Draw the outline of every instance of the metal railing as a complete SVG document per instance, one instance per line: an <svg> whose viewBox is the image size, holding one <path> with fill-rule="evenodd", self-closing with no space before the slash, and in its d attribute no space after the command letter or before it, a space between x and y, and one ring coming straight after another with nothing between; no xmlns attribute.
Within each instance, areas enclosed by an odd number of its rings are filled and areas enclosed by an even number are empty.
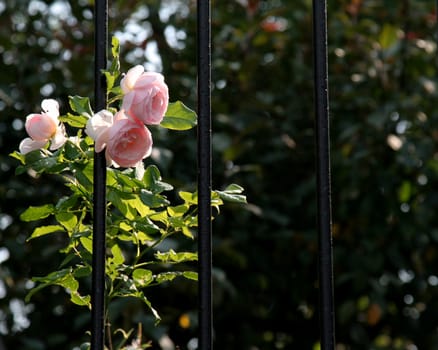
<svg viewBox="0 0 438 350"><path fill-rule="evenodd" d="M213 348L212 275L212 236L211 213L211 57L211 12L209 0L197 0L197 23L198 110L198 206L199 302L199 349L208 350ZM330 171L327 57L327 7L326 0L313 0L313 7L315 98L315 118L317 157L316 161L318 206L319 255L320 326L321 330L321 350L333 350L335 345L333 293L332 248L330 189ZM93 259L92 288L92 327L91 350L104 350L105 268L105 240L106 200L105 195L106 173L106 162L104 152L95 153L94 168ZM102 110L106 104L106 93L105 80L101 72L107 65L108 25L108 0L95 0L95 110Z"/></svg>
<svg viewBox="0 0 438 350"><path fill-rule="evenodd" d="M313 7L314 74L314 78L316 145L318 222L319 256L319 285L320 309L321 350L334 350L335 342L333 288L332 245L331 217L330 164L329 114L327 59L327 5L325 0L313 0Z"/></svg>

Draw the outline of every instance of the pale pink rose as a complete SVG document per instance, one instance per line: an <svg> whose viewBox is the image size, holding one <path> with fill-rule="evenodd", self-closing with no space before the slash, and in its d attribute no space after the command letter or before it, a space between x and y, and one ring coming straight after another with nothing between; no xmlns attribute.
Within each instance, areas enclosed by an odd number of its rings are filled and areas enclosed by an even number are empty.
<svg viewBox="0 0 438 350"><path fill-rule="evenodd" d="M46 141L50 139L51 137L55 135L57 128L58 124L57 120L53 118L46 114L31 114L26 117L25 128L28 134L33 140L38 141Z"/></svg>
<svg viewBox="0 0 438 350"><path fill-rule="evenodd" d="M97 113L91 118L88 120L85 131L87 135L91 137L95 142L95 148L96 152L101 152L106 145L107 140L108 136L108 129L113 125L114 121L114 117L112 113L106 110L102 110Z"/></svg>
<svg viewBox="0 0 438 350"><path fill-rule="evenodd" d="M137 65L129 70L121 81L120 85L124 94L122 107L128 115L143 122L145 124L160 124L167 109L169 97L168 92L168 88L165 82L162 74L153 72L145 72L143 66Z"/></svg>
<svg viewBox="0 0 438 350"><path fill-rule="evenodd" d="M112 127L108 129L105 136L107 160L111 160L121 167L134 167L138 163L151 154L152 148L152 137L150 131L141 123L137 122L125 117L121 118L116 114L116 119Z"/></svg>
<svg viewBox="0 0 438 350"><path fill-rule="evenodd" d="M55 150L61 147L67 140L64 127L60 122L58 118L59 116L59 106L58 102L52 99L44 99L41 105L42 109L42 113L38 114L31 114L26 117L25 128L30 137L23 140L20 144L19 148L21 153L25 154L29 152L43 147L47 142L51 141L50 148L51 150Z"/></svg>

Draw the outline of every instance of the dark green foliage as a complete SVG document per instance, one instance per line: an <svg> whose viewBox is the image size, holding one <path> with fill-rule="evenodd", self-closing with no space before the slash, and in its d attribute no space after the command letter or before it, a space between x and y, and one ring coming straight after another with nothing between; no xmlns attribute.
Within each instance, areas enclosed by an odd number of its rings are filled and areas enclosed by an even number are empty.
<svg viewBox="0 0 438 350"><path fill-rule="evenodd" d="M438 341L438 279L436 271L438 256L438 195L437 120L436 18L433 1L385 0L342 0L329 2L329 75L331 114L334 256L337 341L340 349L369 350L409 349L434 350ZM317 250L314 150L311 0L213 1L213 111L214 189L234 182L244 187L250 204L244 210L239 206L224 209L214 224L215 349L312 349L318 341ZM33 295L28 329L14 329L10 301L25 299L28 278L55 270L61 261L55 252L66 243L56 234L24 243L36 226L17 220L26 207L53 202L62 195L61 179L13 175L18 160L8 157L25 135L22 126L25 116L38 109L43 93L67 103L70 93L92 97L92 1L69 1L74 20L31 9L30 3L56 3L52 1L3 1L5 8L0 13L0 94L0 197L1 243L11 254L0 266L0 275L7 292L0 302L8 333L2 336L8 348L33 349L70 349L86 340L88 313L71 305L61 288L54 287ZM129 22L148 29L147 37L127 35L121 45L122 71L145 60L142 49L154 41L161 56L163 71L172 94L171 101L182 100L191 108L196 107L196 20L194 1L123 1L112 1L111 32L126 32L126 19L141 6L148 6ZM141 322L146 336L155 341L166 334L183 349L196 334L196 285L184 279L169 288L153 288L148 298L161 311L162 323L156 329L144 306L126 300L113 307L114 325ZM172 133L156 129L154 136L159 155L147 162L157 164L164 179L178 189L194 190L196 179L196 132ZM158 7L175 2L177 10L159 18ZM169 43L164 29L180 33ZM269 25L271 18L278 18L280 27Z"/></svg>

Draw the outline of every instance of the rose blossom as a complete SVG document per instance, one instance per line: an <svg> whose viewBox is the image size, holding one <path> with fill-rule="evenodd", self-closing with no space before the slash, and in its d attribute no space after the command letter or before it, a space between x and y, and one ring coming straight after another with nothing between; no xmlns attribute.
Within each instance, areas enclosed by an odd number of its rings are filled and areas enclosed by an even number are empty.
<svg viewBox="0 0 438 350"><path fill-rule="evenodd" d="M141 121L146 124L160 124L168 107L168 88L164 81L163 74L152 72L145 72L143 66L137 65L129 70L121 81L120 85L124 94L122 108L126 110L127 114Z"/></svg>
<svg viewBox="0 0 438 350"><path fill-rule="evenodd" d="M91 137L96 143L95 148L96 152L102 151L106 144L106 141L108 137L107 132L109 128L113 125L114 121L114 117L112 113L106 110L101 110L88 120L85 131L87 135Z"/></svg>
<svg viewBox="0 0 438 350"><path fill-rule="evenodd" d="M59 116L59 105L57 101L52 99L46 99L41 102L42 114L31 114L26 117L25 128L30 138L26 138L20 143L19 148L20 152L24 154L43 147L48 141L51 141L50 150L55 150L61 147L67 140L64 127L60 122L58 118Z"/></svg>
<svg viewBox="0 0 438 350"><path fill-rule="evenodd" d="M150 131L143 124L127 119L118 119L109 130L109 134L107 144L107 150L109 157L119 165L123 167L134 167L138 162L147 157L151 154L152 146L152 139Z"/></svg>
<svg viewBox="0 0 438 350"><path fill-rule="evenodd" d="M113 116L110 112L104 110L94 115L87 124L86 130L87 134L95 140L95 148L96 152L101 152L106 146L106 156L108 165L112 165L126 167L131 167L136 166L138 162L147 157L151 154L152 146L152 137L150 132L143 123L131 119L121 110Z"/></svg>

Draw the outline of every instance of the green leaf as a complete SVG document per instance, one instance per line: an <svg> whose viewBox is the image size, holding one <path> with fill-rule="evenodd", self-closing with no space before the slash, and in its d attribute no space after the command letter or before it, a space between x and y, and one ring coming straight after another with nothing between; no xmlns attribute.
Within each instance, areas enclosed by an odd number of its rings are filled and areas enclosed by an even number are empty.
<svg viewBox="0 0 438 350"><path fill-rule="evenodd" d="M140 198L142 202L146 205L151 208L158 208L169 204L169 201L164 197L158 194L154 194L154 193L147 190L142 189L140 193Z"/></svg>
<svg viewBox="0 0 438 350"><path fill-rule="evenodd" d="M32 169L39 173L47 172L48 173L58 173L68 167L66 163L61 161L56 153L52 156L48 156L44 155L38 150L30 152L25 155L25 161L26 165L25 169Z"/></svg>
<svg viewBox="0 0 438 350"><path fill-rule="evenodd" d="M135 230L148 234L152 234L156 233L160 231L159 227L152 222L150 218L144 217L132 222L132 224Z"/></svg>
<svg viewBox="0 0 438 350"><path fill-rule="evenodd" d="M136 285L139 287L144 287L150 284L153 280L153 276L152 271L146 269L138 268L133 271L132 276Z"/></svg>
<svg viewBox="0 0 438 350"><path fill-rule="evenodd" d="M9 154L9 156L13 158L17 159L22 163L20 164L25 164L25 155L22 154L17 151L15 151Z"/></svg>
<svg viewBox="0 0 438 350"><path fill-rule="evenodd" d="M171 281L181 274L180 273L174 272L165 272L157 275L155 275L155 281L159 284L166 282Z"/></svg>
<svg viewBox="0 0 438 350"><path fill-rule="evenodd" d="M167 211L165 210L158 212L149 216L149 217L151 220L160 222L166 225L168 225L169 221L167 213Z"/></svg>
<svg viewBox="0 0 438 350"><path fill-rule="evenodd" d="M241 186L236 184L231 184L227 186L225 190L226 192L231 193L239 194L243 192L244 190L245 189Z"/></svg>
<svg viewBox="0 0 438 350"><path fill-rule="evenodd" d="M107 84L107 93L114 92L113 89L116 81L120 74L120 67L119 54L120 48L119 41L116 37L112 37L112 43L111 41L112 46L111 48L112 60L111 65L108 70L103 70L103 74L105 75Z"/></svg>
<svg viewBox="0 0 438 350"><path fill-rule="evenodd" d="M135 178L134 171L131 169L126 169L123 173L121 172L117 169L111 169L111 168L107 170L108 174L108 183L106 184L110 185L110 182L119 184L123 188L128 188L130 189L139 187L143 187L143 183Z"/></svg>
<svg viewBox="0 0 438 350"><path fill-rule="evenodd" d="M222 200L229 202L240 203L242 204L247 203L245 195L239 195L227 193L228 192L217 191L217 192Z"/></svg>
<svg viewBox="0 0 438 350"><path fill-rule="evenodd" d="M141 200L142 199L137 197L134 199L127 200L131 206L135 208L138 212L141 217L144 217L148 215L153 212L150 208L151 207L147 205Z"/></svg>
<svg viewBox="0 0 438 350"><path fill-rule="evenodd" d="M70 299L72 302L73 303L80 306L86 306L90 308L91 308L91 298L89 295L83 296L79 294L80 293L76 291L72 291L70 294Z"/></svg>
<svg viewBox="0 0 438 350"><path fill-rule="evenodd" d="M31 206L27 209L20 215L20 219L23 221L28 222L42 219L47 217L54 213L54 206L51 204L45 204L47 205L37 206L38 207Z"/></svg>
<svg viewBox="0 0 438 350"><path fill-rule="evenodd" d="M91 266L76 266L73 272L74 277L79 278L83 277L87 277L91 275L92 271L92 270Z"/></svg>
<svg viewBox="0 0 438 350"><path fill-rule="evenodd" d="M103 72L106 78L107 86L108 90L110 91L113 87L118 76L118 74L116 75L111 72L107 71L105 71Z"/></svg>
<svg viewBox="0 0 438 350"><path fill-rule="evenodd" d="M74 177L76 181L86 189L86 190L91 192L93 187L93 162L88 162L88 163L84 165L84 164L75 165L74 168Z"/></svg>
<svg viewBox="0 0 438 350"><path fill-rule="evenodd" d="M155 253L155 255L156 259L162 261L160 262L169 263L178 263L190 261L197 261L198 259L198 255L197 253L187 252L183 252L177 253L173 250L172 249L167 252L162 253L160 252Z"/></svg>
<svg viewBox="0 0 438 350"><path fill-rule="evenodd" d="M197 205L198 203L197 191L192 193L190 192L181 191L178 193L181 199L183 199L186 204L191 205Z"/></svg>
<svg viewBox="0 0 438 350"><path fill-rule="evenodd" d="M79 198L79 196L75 194L74 194L69 197L64 196L59 199L56 205L56 210L60 212L63 211L67 211L71 209L73 209L74 205L76 204Z"/></svg>
<svg viewBox="0 0 438 350"><path fill-rule="evenodd" d="M89 118L94 114L91 108L90 102L88 97L83 97L79 96L75 95L77 96L69 96L69 103L72 110L80 115L84 116Z"/></svg>
<svg viewBox="0 0 438 350"><path fill-rule="evenodd" d="M127 199L135 199L134 195L120 191L114 188L110 187L108 189L108 196L107 194L108 199L120 212L123 215L128 219L133 220L135 219L137 214L137 210L133 207Z"/></svg>
<svg viewBox="0 0 438 350"><path fill-rule="evenodd" d="M66 113L68 114L64 116L60 116L59 119L60 121L66 123L71 126L77 128L81 128L85 127L89 119L89 116L83 114L81 115L75 115L70 113Z"/></svg>
<svg viewBox="0 0 438 350"><path fill-rule="evenodd" d="M169 103L167 110L163 119L160 125L165 128L175 130L187 130L193 128L197 123L197 117L195 112L187 107L182 102L178 101L173 103Z"/></svg>
<svg viewBox="0 0 438 350"><path fill-rule="evenodd" d="M198 273L193 271L184 271L182 274L182 276L186 278L191 280L198 281Z"/></svg>
<svg viewBox="0 0 438 350"><path fill-rule="evenodd" d="M146 167L145 172L143 177L143 181L147 188L154 193L160 193L164 191L169 191L173 189L173 186L167 183L161 181L161 175L158 168L153 165Z"/></svg>
<svg viewBox="0 0 438 350"><path fill-rule="evenodd" d="M69 212L60 212L55 215L56 220L68 231L72 231L76 226L78 222L77 217L73 214Z"/></svg>
<svg viewBox="0 0 438 350"><path fill-rule="evenodd" d="M111 251L112 255L113 256L111 260L114 264L119 265L123 264L125 260L121 248L116 244L111 247Z"/></svg>
<svg viewBox="0 0 438 350"><path fill-rule="evenodd" d="M119 56L120 49L120 45L119 41L117 37L113 36L111 42L112 47L111 48L112 57L116 60L118 60Z"/></svg>
<svg viewBox="0 0 438 350"><path fill-rule="evenodd" d="M62 226L58 225L49 225L47 226L37 227L33 232L31 236L28 239L28 241L32 239L36 238L53 233L60 232L65 232L64 228Z"/></svg>
<svg viewBox="0 0 438 350"><path fill-rule="evenodd" d="M184 204L180 205L171 207L169 206L167 209L170 216L179 217L183 216L188 210L190 205Z"/></svg>
<svg viewBox="0 0 438 350"><path fill-rule="evenodd" d="M223 191L215 191L223 201L238 203L244 204L247 203L246 196L241 194L242 193L244 189L240 186L235 184L231 184Z"/></svg>
<svg viewBox="0 0 438 350"><path fill-rule="evenodd" d="M181 229L181 233L182 231L183 235L191 239L194 239L194 235L193 234L187 226L182 226ZM191 226L195 226L197 225L193 225Z"/></svg>
<svg viewBox="0 0 438 350"><path fill-rule="evenodd" d="M76 292L79 286L79 284L72 274L72 268L65 268L67 269L62 269L51 273L46 276L42 277L35 277L31 280L40 283L27 294L24 301L28 302L33 295L40 290L48 286L53 285L59 285L70 290L72 292Z"/></svg>
<svg viewBox="0 0 438 350"><path fill-rule="evenodd" d="M68 141L65 143L64 150L64 156L69 160L75 161L77 158L81 157L82 153L82 151L79 146L78 146L74 143L72 141Z"/></svg>
<svg viewBox="0 0 438 350"><path fill-rule="evenodd" d="M92 238L83 236L79 238L79 239L82 245L85 249L87 251L91 254L92 254L92 249L93 245Z"/></svg>

